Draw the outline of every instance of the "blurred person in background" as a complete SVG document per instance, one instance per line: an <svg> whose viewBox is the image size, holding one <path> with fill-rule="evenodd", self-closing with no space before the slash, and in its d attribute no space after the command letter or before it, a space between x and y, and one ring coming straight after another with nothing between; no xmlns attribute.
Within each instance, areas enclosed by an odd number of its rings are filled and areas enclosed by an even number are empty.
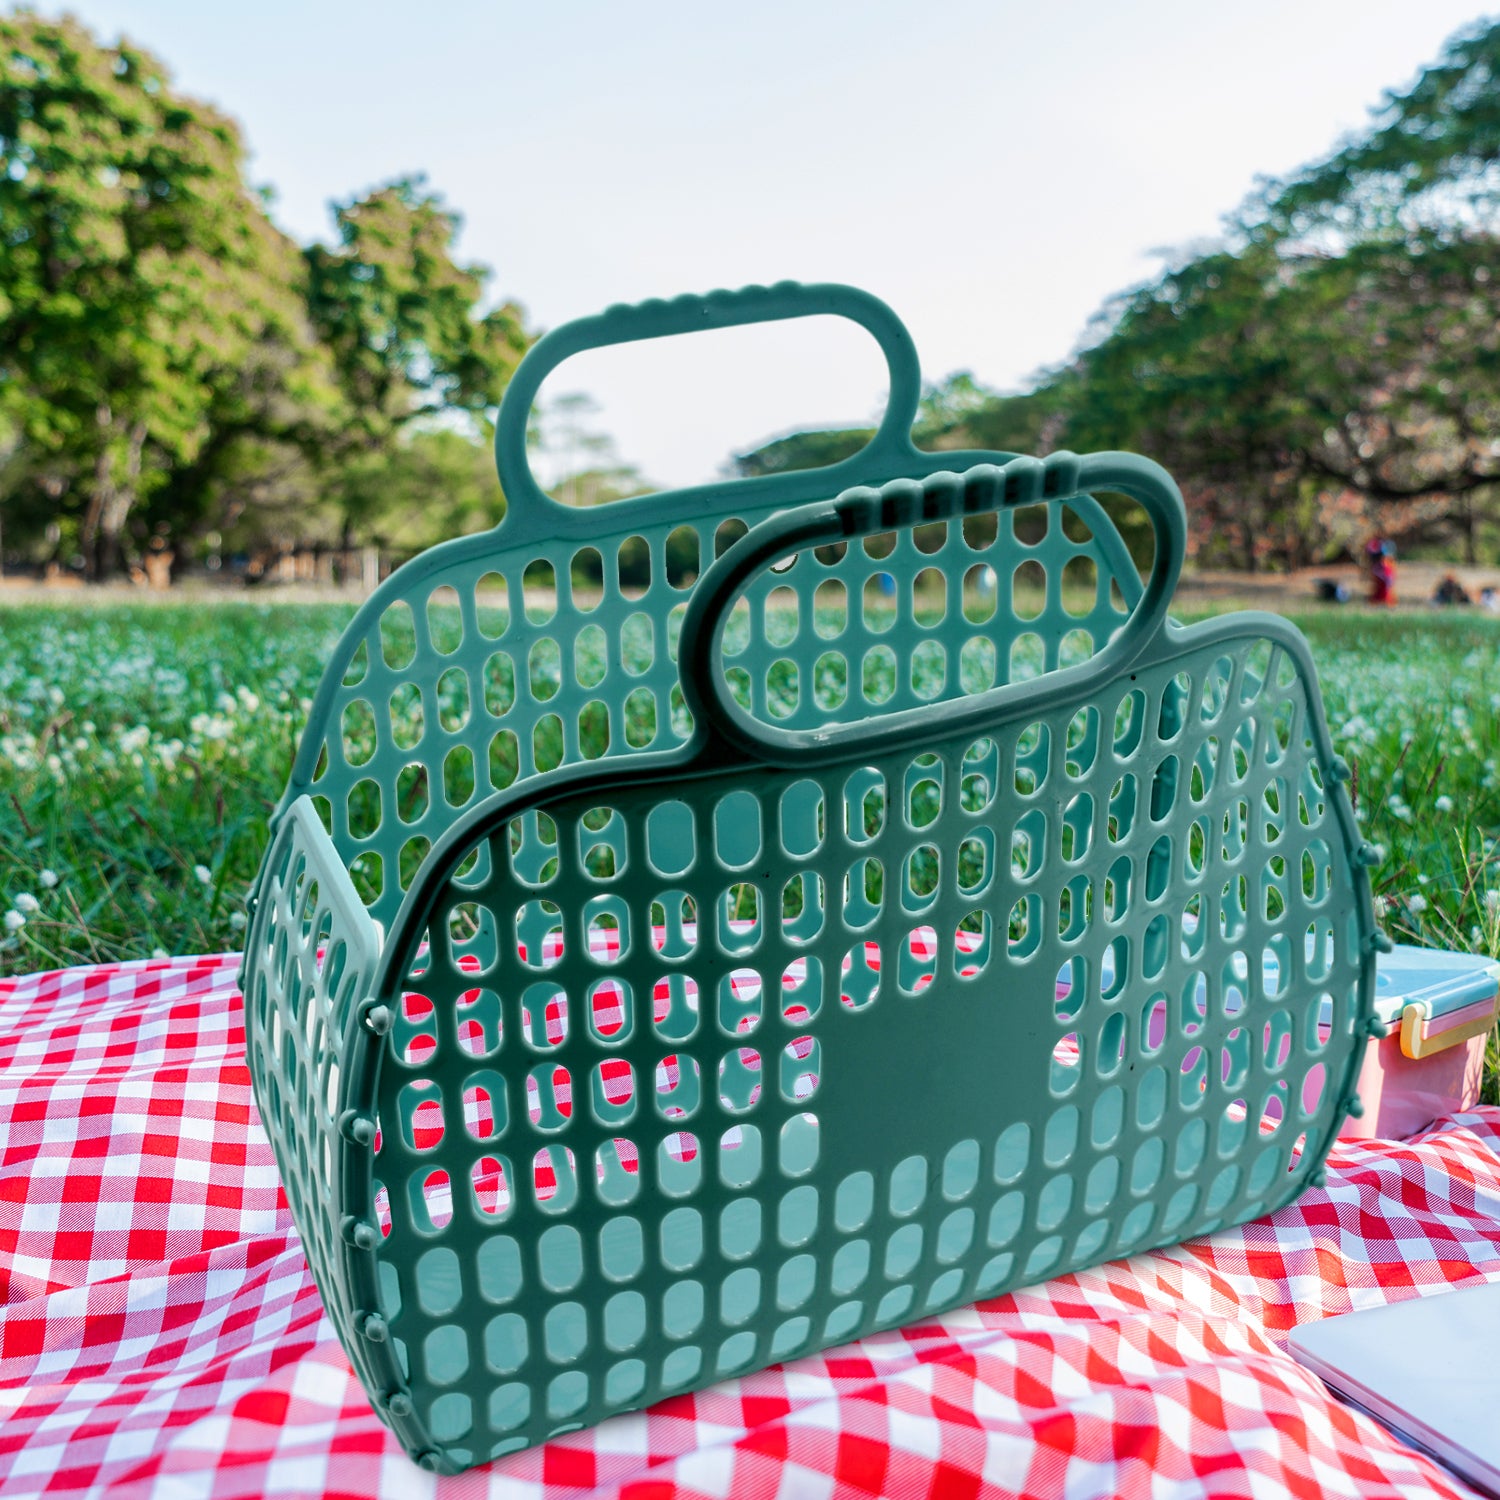
<svg viewBox="0 0 1500 1500"><path fill-rule="evenodd" d="M1387 539L1376 537L1367 542L1366 559L1370 577L1369 603L1392 607L1396 602L1396 553L1394 543Z"/></svg>

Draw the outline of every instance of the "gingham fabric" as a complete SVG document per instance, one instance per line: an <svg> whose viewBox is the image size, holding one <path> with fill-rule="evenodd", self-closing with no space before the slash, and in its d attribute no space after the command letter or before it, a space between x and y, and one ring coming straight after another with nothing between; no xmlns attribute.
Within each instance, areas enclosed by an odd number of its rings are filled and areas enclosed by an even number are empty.
<svg viewBox="0 0 1500 1500"><path fill-rule="evenodd" d="M1440 1467L1336 1400L1284 1353L1286 1331L1307 1319L1500 1277L1500 1109L1447 1118L1411 1143L1342 1143L1331 1158L1329 1183L1274 1217L1194 1243L1108 1265L686 1396L453 1479L437 1479L412 1466L369 1407L323 1315L251 1099L232 956L68 970L0 984L0 1495L76 1497L388 1496L416 1500L798 1496L1408 1496L1470 1493Z"/></svg>

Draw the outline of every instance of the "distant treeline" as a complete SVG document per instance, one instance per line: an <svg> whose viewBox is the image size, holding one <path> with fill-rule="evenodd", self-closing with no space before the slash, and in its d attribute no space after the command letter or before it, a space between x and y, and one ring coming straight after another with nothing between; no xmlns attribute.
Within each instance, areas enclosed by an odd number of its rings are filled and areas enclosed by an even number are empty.
<svg viewBox="0 0 1500 1500"><path fill-rule="evenodd" d="M1352 554L1375 532L1411 546L1443 547L1476 562L1500 556L1500 39L1500 24L1488 23L1458 35L1408 90L1389 93L1368 128L1329 157L1282 181L1266 182L1229 224L1222 246L1185 258L1102 308L1085 350L1017 395L996 395L961 375L927 392L918 440L931 447L990 447L1022 453L1126 447L1152 456L1172 470L1189 500L1191 550L1200 562L1247 569L1303 566ZM787 437L738 459L745 474L806 466L848 455L869 434L853 431Z"/></svg>
<svg viewBox="0 0 1500 1500"><path fill-rule="evenodd" d="M418 179L403 179L333 207L333 244L297 245L272 224L265 194L248 185L239 127L210 106L177 93L163 64L127 40L105 45L74 19L48 20L21 9L0 15L0 561L107 575L157 556L231 558L295 547L408 551L495 521L500 506L487 442L494 406L533 336L518 305L490 303L487 269L454 258L458 218ZM1462 32L1408 90L1389 94L1368 128L1325 160L1261 188L1228 224L1221 246L1189 256L1104 307L1083 351L1018 394L998 395L961 373L926 391L917 438L925 445L1030 452L1129 447L1172 470L1188 497L1195 556L1209 565L1295 567L1351 554L1373 532L1489 560L1500 548L1500 22ZM856 431L794 434L735 459L744 474L827 463L852 451L868 434ZM574 501L591 504L642 488L639 474L601 462L561 483ZM605 451L587 437L565 451Z"/></svg>

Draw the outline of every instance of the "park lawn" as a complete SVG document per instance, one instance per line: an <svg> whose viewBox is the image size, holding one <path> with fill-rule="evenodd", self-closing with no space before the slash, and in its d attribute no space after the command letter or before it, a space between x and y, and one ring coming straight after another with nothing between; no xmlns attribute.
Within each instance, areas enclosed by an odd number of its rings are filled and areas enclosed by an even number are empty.
<svg viewBox="0 0 1500 1500"><path fill-rule="evenodd" d="M0 975L78 963L239 949L244 939L244 903L321 669L353 606L228 601L85 605L49 602L0 607L0 912L24 916L24 926L0 929ZM1500 621L1473 612L1376 614L1349 608L1293 617L1312 643L1335 743L1356 772L1352 790L1365 834L1386 852L1373 878L1382 917L1395 939L1500 955ZM1493 1038L1485 1096L1500 1103L1500 1058Z"/></svg>

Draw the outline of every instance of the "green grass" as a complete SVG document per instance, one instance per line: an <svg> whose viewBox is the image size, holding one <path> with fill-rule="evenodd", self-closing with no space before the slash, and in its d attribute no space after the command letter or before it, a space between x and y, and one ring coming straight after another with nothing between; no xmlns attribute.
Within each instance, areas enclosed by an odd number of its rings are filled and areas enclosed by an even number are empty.
<svg viewBox="0 0 1500 1500"><path fill-rule="evenodd" d="M268 813L279 798L320 669L352 610L341 606L45 606L0 611L0 901L8 910L38 902L21 931L1 936L0 972L172 953L229 951L242 944L243 897L265 846Z"/></svg>
<svg viewBox="0 0 1500 1500"><path fill-rule="evenodd" d="M224 603L0 607L0 912L19 912L25 926L0 932L0 973L167 953L233 951L243 941L243 899L265 845L267 816L282 791L309 700L350 607ZM1350 609L1297 617L1313 645L1335 741L1355 770L1354 794L1362 828L1387 853L1373 877L1383 919L1395 939L1500 955L1500 622L1477 615L1371 614ZM1500 1100L1493 1040L1486 1096Z"/></svg>

